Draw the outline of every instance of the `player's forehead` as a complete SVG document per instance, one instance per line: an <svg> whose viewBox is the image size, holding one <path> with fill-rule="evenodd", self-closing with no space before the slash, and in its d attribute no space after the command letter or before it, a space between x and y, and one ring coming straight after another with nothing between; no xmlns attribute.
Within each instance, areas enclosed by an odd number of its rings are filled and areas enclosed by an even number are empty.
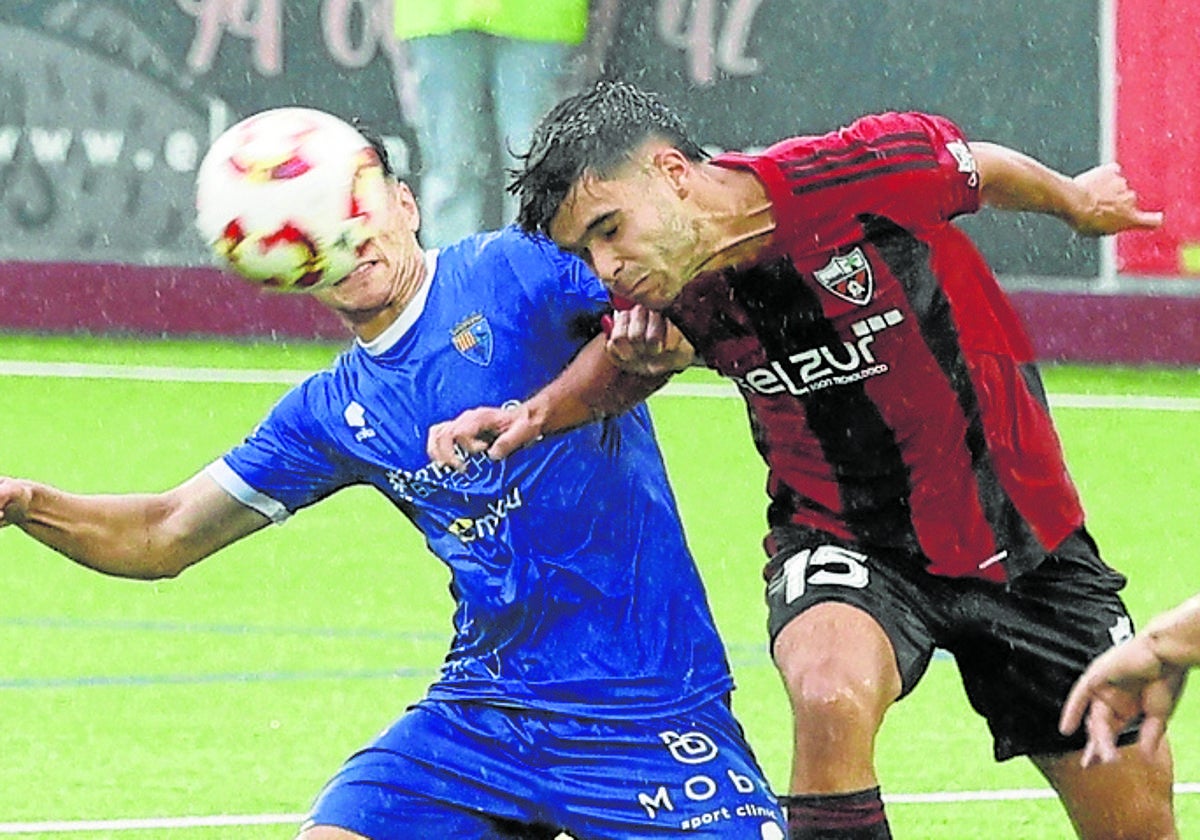
<svg viewBox="0 0 1200 840"><path fill-rule="evenodd" d="M549 226L549 232L552 239L564 246L586 245L586 241L605 218L623 209L628 200L629 172L621 170L603 176L589 169L573 183L558 208Z"/></svg>
<svg viewBox="0 0 1200 840"><path fill-rule="evenodd" d="M606 180L591 172L582 174L570 187L550 222L550 238L567 248L581 243L594 223L595 219L611 209L612 200L611 195L612 191Z"/></svg>

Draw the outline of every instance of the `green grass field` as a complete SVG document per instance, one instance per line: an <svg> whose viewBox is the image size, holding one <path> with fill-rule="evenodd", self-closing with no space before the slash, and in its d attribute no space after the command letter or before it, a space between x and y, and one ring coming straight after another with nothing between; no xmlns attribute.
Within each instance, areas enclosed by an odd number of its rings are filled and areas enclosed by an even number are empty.
<svg viewBox="0 0 1200 840"><path fill-rule="evenodd" d="M148 583L110 579L82 570L11 529L0 531L0 721L0 835L101 839L292 838L297 815L346 756L421 696L446 651L452 614L445 573L404 520L369 490L351 490L218 555L174 580ZM1107 561L1130 575L1126 601L1139 621L1200 589L1200 409L1200 378L1195 371L1048 369L1047 380L1070 461ZM285 389L287 384L20 375L11 364L0 370L0 473L35 477L75 491L159 490L177 484L241 438ZM740 400L659 395L651 401L681 508L735 667L737 710L771 780L780 787L787 777L789 725L783 693L766 654L760 579L764 470L752 449ZM1027 762L993 763L985 727L967 706L952 663L936 659L919 690L892 711L880 740L879 765L895 834L906 838L1069 838L1065 816ZM0 361L301 371L323 367L338 349L324 345L102 340L0 336ZM1194 686L1173 721L1182 836L1200 836L1200 689ZM1189 398L1163 407L1086 408L1058 398L1083 394ZM237 817L222 827L197 819L222 815ZM715 382L701 372L689 372L689 382ZM922 794L962 794L946 803Z"/></svg>

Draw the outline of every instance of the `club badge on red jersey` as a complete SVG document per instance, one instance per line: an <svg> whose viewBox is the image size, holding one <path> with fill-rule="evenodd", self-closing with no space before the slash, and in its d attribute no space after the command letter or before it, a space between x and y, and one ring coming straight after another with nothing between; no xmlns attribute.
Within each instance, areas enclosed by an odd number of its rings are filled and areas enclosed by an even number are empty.
<svg viewBox="0 0 1200 840"><path fill-rule="evenodd" d="M873 292L873 276L870 264L861 248L856 248L847 254L834 256L826 266L814 272L814 276L821 286L839 298L856 305L863 306L870 302Z"/></svg>

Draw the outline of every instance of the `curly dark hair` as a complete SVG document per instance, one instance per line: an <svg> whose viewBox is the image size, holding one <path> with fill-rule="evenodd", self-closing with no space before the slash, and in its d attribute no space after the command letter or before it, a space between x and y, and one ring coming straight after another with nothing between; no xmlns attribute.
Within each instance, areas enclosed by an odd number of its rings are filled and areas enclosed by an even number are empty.
<svg viewBox="0 0 1200 840"><path fill-rule="evenodd" d="M586 171L602 177L609 174L646 140L654 136L665 139L694 161L704 160L708 155L690 137L682 119L655 95L624 81L606 78L599 80L586 89L561 101L541 120L532 137L528 153L517 156L522 166L508 171L511 177L507 190L521 198L517 221L526 231L546 233L552 220L572 186Z"/></svg>

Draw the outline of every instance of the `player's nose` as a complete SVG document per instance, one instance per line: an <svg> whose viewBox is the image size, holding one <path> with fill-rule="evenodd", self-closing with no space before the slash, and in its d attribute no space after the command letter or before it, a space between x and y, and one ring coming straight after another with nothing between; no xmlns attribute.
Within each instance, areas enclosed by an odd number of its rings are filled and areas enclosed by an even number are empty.
<svg viewBox="0 0 1200 840"><path fill-rule="evenodd" d="M593 271L607 284L614 287L619 287L622 271L625 263L613 253L612 249L606 248L593 248L591 253Z"/></svg>

